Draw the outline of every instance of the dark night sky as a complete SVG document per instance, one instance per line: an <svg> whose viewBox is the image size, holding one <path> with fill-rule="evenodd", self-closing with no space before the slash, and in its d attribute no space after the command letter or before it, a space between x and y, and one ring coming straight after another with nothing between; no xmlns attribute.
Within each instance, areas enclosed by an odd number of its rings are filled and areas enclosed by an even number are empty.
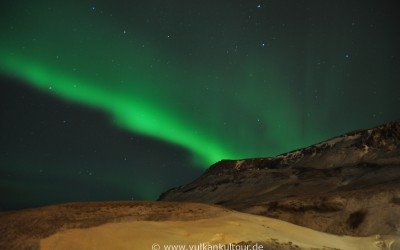
<svg viewBox="0 0 400 250"><path fill-rule="evenodd" d="M395 1L293 1L281 0L259 1L186 1L9 1L0 2L0 93L1 97L0 172L0 209L11 209L70 201L153 199L168 188L183 184L197 177L211 164L221 159L271 156L311 144L351 130L371 127L400 117L400 40L398 7Z"/></svg>

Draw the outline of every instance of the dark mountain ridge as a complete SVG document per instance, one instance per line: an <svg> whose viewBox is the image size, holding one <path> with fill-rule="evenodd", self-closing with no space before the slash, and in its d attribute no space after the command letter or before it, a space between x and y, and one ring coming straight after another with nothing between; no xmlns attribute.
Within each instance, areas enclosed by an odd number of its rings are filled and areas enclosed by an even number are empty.
<svg viewBox="0 0 400 250"><path fill-rule="evenodd" d="M220 204L240 211L277 218L325 232L340 234L358 235L362 236L374 234L400 234L400 120L384 124L374 128L351 132L305 148L279 155L273 158L262 158L235 160L223 160L213 165L201 176L189 184L169 190L161 195L159 199L167 201L187 201Z"/></svg>

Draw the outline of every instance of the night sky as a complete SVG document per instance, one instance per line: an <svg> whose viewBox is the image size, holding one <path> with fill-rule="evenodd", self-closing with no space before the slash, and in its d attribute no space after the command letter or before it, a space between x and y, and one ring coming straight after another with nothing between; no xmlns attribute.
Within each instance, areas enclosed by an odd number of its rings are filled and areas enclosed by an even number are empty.
<svg viewBox="0 0 400 250"><path fill-rule="evenodd" d="M0 5L0 127L0 210L6 210L71 201L156 199L160 193L172 187L184 184L197 177L211 164L222 159L229 159L271 156L315 143L352 130L371 127L400 117L400 104L400 18L396 1L354 1L246 0L190 1L186 0L108 1L21 1L1 0Z"/></svg>

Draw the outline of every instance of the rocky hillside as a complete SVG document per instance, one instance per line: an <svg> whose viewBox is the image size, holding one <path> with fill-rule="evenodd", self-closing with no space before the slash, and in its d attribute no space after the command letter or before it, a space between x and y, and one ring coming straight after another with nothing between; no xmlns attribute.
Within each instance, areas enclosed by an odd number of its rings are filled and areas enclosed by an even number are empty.
<svg viewBox="0 0 400 250"><path fill-rule="evenodd" d="M331 233L365 236L375 234L400 234L400 121L388 123L371 129L354 131L308 147L283 154L273 158L264 158L237 160L223 160L210 167L202 176L191 183L165 192L160 196L160 200L171 201L191 201L220 204L240 211L277 218L314 229Z"/></svg>

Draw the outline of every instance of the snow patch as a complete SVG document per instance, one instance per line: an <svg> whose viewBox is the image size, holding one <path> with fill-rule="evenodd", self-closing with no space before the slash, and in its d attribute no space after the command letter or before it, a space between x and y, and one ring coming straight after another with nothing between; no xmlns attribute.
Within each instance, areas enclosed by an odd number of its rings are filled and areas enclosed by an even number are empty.
<svg viewBox="0 0 400 250"><path fill-rule="evenodd" d="M245 160L237 160L235 164L235 169L239 170L244 161Z"/></svg>

